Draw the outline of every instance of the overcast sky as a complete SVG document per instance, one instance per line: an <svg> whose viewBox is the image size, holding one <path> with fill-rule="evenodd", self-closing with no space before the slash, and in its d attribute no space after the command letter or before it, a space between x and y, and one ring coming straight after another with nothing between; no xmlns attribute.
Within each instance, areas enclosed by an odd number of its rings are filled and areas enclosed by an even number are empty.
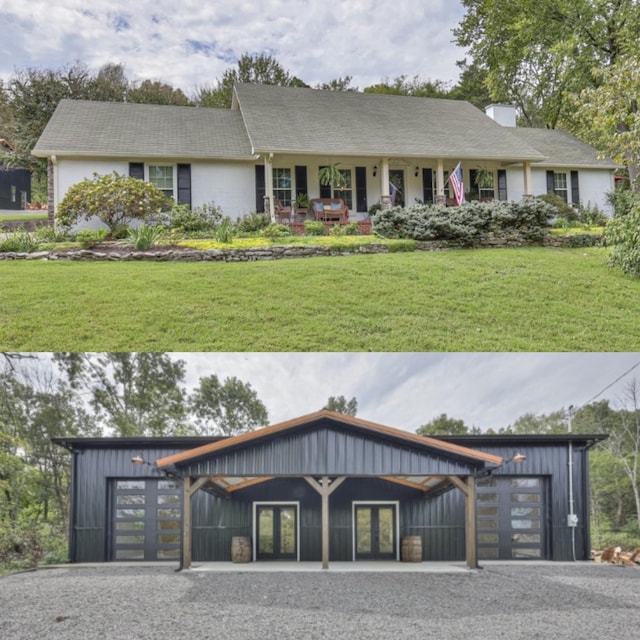
<svg viewBox="0 0 640 640"><path fill-rule="evenodd" d="M527 412L539 414L585 404L626 371L640 364L640 354L589 353L585 354L511 353L486 354L411 353L335 354L210 353L200 354L185 353L172 355L187 361L187 383L196 384L199 377L215 373L221 378L235 376L251 384L267 407L271 424L320 410L330 396L357 397L360 418L412 431L443 413L484 429L506 427ZM624 387L637 378L640 382L640 365L597 399L609 398L613 407L623 399Z"/></svg>
<svg viewBox="0 0 640 640"><path fill-rule="evenodd" d="M95 71L106 62L124 63L129 80L163 80L191 95L196 87L211 84L245 52L271 54L290 72L311 85L348 75L353 76L353 85L360 88L401 75L454 82L459 78L455 61L464 58L465 52L452 44L452 30L463 16L463 10L460 0L203 0L42 0L0 0L0 77L6 79L16 70L27 68L60 68L81 61Z"/></svg>

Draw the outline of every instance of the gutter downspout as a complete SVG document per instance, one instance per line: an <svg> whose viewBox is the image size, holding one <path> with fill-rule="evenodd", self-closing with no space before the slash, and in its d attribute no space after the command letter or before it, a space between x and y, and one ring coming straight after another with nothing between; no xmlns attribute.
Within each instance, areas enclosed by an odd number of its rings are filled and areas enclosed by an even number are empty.
<svg viewBox="0 0 640 640"><path fill-rule="evenodd" d="M571 529L572 551L572 558L575 563L576 560L576 545L575 532L578 521L577 515L575 513L575 503L573 481L573 445L571 440L569 440L568 447L568 471L569 511L567 520L567 524ZM572 423L574 411L573 404L568 409L569 416L568 425L568 433L572 434Z"/></svg>

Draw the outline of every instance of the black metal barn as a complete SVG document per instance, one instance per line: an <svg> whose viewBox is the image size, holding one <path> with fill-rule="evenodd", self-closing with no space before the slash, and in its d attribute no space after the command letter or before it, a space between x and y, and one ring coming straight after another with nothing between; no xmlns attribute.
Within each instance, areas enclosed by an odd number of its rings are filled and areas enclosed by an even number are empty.
<svg viewBox="0 0 640 640"><path fill-rule="evenodd" d="M285 559L304 561L400 560L400 542L409 535L420 541L423 561L474 561L486 559L586 559L589 554L588 449L604 437L599 435L505 436L478 435L430 439L325 411L234 438L153 438L55 439L73 454L70 554L71 562L175 559L201 561L231 561L233 538L250 539L253 560ZM527 458L519 463L512 460L516 452Z"/></svg>

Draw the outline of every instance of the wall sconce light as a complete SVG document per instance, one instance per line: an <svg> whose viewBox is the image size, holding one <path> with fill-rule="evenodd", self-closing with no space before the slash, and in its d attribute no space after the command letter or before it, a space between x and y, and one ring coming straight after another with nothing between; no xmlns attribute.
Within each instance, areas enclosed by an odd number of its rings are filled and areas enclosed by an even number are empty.
<svg viewBox="0 0 640 640"><path fill-rule="evenodd" d="M130 459L131 463L138 465L147 465L152 467L156 466L152 463L151 463L144 459L141 455L136 455L138 456L135 456Z"/></svg>
<svg viewBox="0 0 640 640"><path fill-rule="evenodd" d="M417 166L416 165L414 176L417 177L419 176L420 168Z"/></svg>
<svg viewBox="0 0 640 640"><path fill-rule="evenodd" d="M377 171L378 169L377 165L373 167L373 177L376 177L377 175Z"/></svg>
<svg viewBox="0 0 640 640"><path fill-rule="evenodd" d="M517 463L521 463L527 460L527 456L519 452L516 452L511 459L511 462Z"/></svg>

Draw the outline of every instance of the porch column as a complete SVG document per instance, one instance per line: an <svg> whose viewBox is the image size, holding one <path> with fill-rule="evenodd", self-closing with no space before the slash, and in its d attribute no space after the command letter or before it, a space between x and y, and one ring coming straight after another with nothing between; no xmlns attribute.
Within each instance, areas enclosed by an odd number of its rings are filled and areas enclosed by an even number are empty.
<svg viewBox="0 0 640 640"><path fill-rule="evenodd" d="M465 551L467 568L474 569L478 568L477 557L476 515L476 481L475 476L469 475L464 480L456 476L449 476L448 479L465 495Z"/></svg>
<svg viewBox="0 0 640 640"><path fill-rule="evenodd" d="M313 477L305 477L305 480L321 495L321 508L322 545L322 569L329 569L329 541L330 537L329 520L329 497L333 491L338 488L346 478L342 477L336 478L331 484L328 476L322 476L320 484Z"/></svg>
<svg viewBox="0 0 640 640"><path fill-rule="evenodd" d="M190 476L184 476L183 481L182 522L182 556L181 569L190 569L192 560L192 518L191 487L191 480Z"/></svg>
<svg viewBox="0 0 640 640"><path fill-rule="evenodd" d="M525 161L523 166L524 176L524 196L528 196L532 195L532 186L531 165L529 161Z"/></svg>
<svg viewBox="0 0 640 640"><path fill-rule="evenodd" d="M391 207L391 200L389 184L389 162L388 158L381 158L381 201L382 209L387 209Z"/></svg>
<svg viewBox="0 0 640 640"><path fill-rule="evenodd" d="M443 205L446 204L446 199L444 189L444 162L441 158L437 160L436 177L436 187L435 204Z"/></svg>
<svg viewBox="0 0 640 640"><path fill-rule="evenodd" d="M180 569L190 569L192 561L192 497L198 490L208 482L209 478L205 477L198 478L194 482L188 474L183 479L182 523L182 560Z"/></svg>
<svg viewBox="0 0 640 640"><path fill-rule="evenodd" d="M476 481L475 476L469 475L466 480L467 492L465 499L465 516L466 546L466 562L468 567L474 569L478 568L477 555L476 515Z"/></svg>
<svg viewBox="0 0 640 640"><path fill-rule="evenodd" d="M265 154L264 158L265 166L265 212L269 213L271 221L275 223L274 193L273 195L273 175L272 166L273 154Z"/></svg>

